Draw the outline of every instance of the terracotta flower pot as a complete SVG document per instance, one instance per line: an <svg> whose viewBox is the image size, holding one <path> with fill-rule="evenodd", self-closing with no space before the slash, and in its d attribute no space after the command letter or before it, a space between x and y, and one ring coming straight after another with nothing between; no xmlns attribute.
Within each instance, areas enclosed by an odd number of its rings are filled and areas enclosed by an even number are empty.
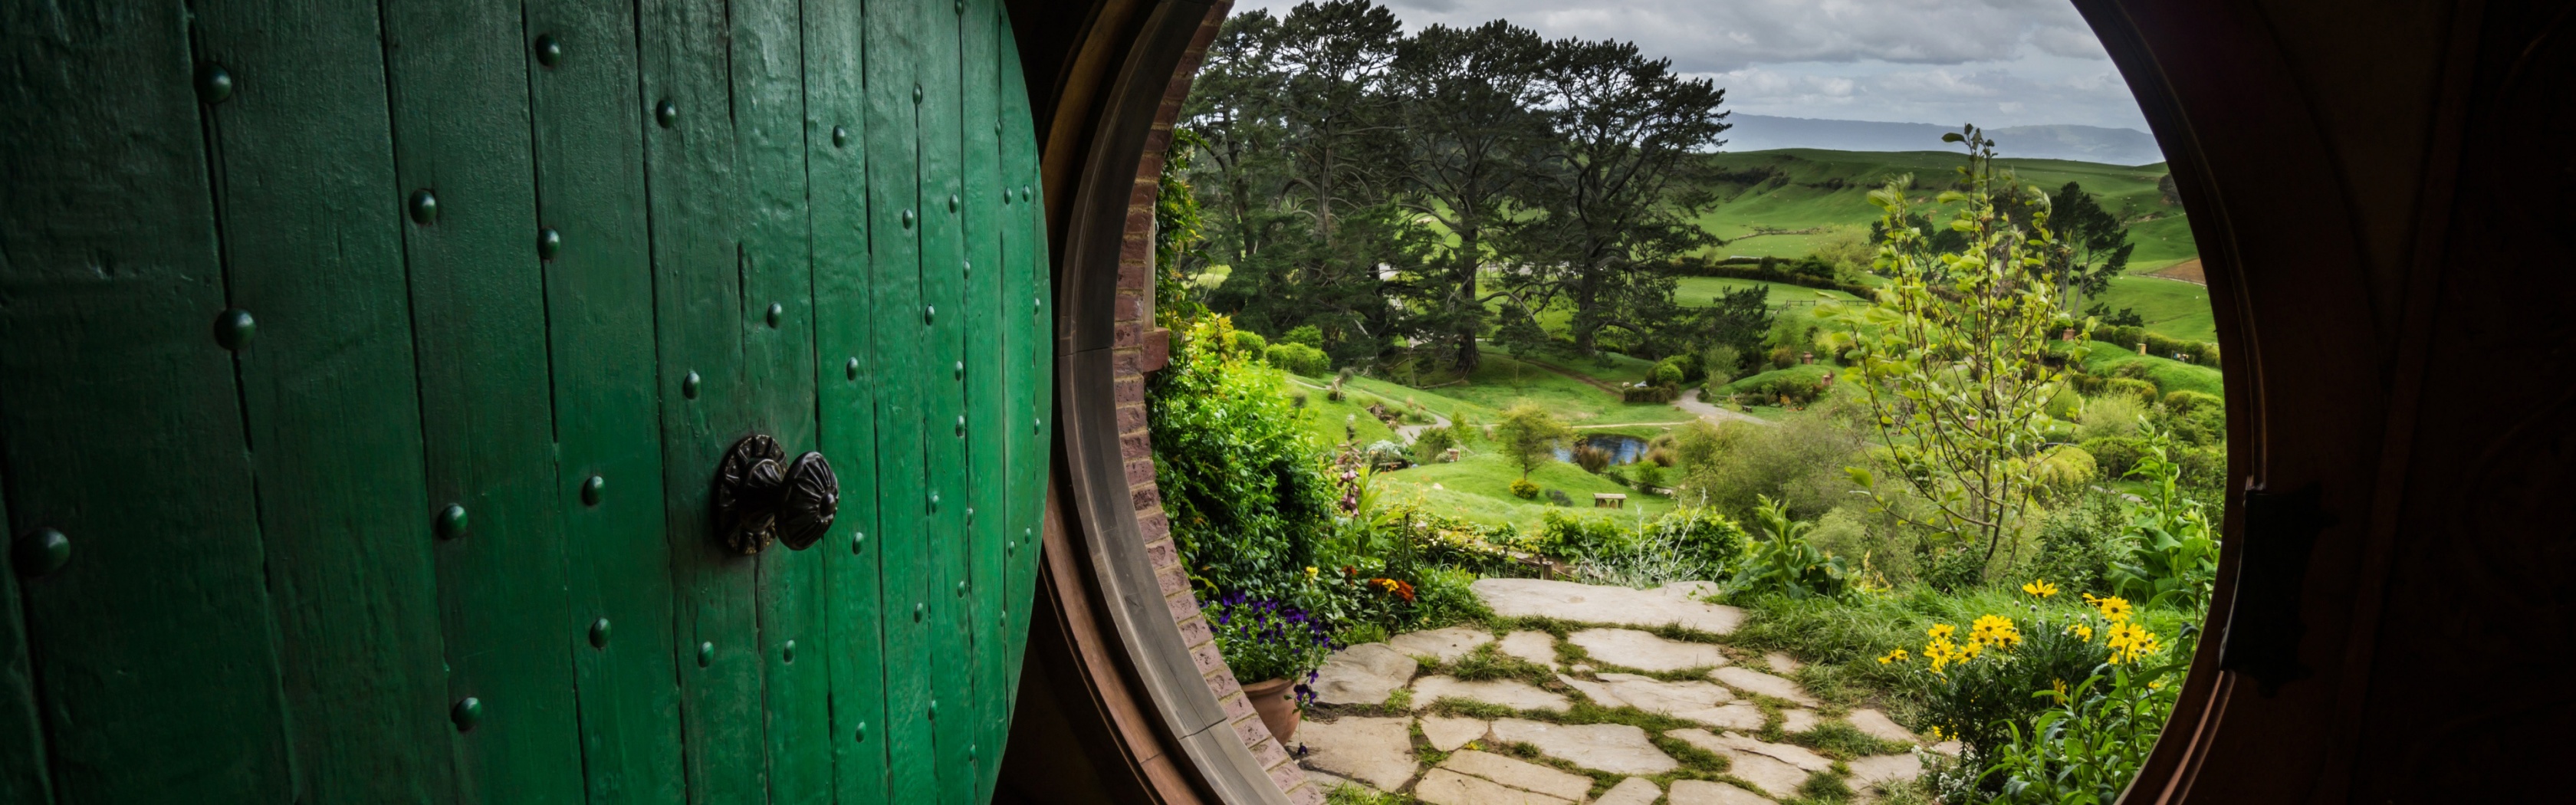
<svg viewBox="0 0 2576 805"><path fill-rule="evenodd" d="M1289 743L1303 716L1296 703L1292 679L1273 679L1242 685L1242 689L1270 733L1285 746Z"/></svg>

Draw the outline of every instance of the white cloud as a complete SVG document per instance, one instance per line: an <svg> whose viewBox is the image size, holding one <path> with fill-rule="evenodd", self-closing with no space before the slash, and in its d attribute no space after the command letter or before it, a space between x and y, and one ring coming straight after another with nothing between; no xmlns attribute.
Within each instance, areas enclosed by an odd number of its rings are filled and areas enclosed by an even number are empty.
<svg viewBox="0 0 2576 805"><path fill-rule="evenodd" d="M1756 114L1954 124L1968 120L1994 126L2058 123L2145 128L2135 103L2089 27L2067 0L1381 0L1412 30L1437 23L1464 27L1500 18L1535 30L1545 37L1632 40L1649 56L1671 59L1678 72L1710 76L1729 90L1729 106ZM1266 8L1283 15L1295 0L1238 0L1237 11Z"/></svg>

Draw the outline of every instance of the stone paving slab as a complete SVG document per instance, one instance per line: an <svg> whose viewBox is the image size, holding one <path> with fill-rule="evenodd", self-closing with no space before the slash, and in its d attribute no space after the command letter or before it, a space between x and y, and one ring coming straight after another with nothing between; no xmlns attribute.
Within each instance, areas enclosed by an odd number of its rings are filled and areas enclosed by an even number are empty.
<svg viewBox="0 0 2576 805"><path fill-rule="evenodd" d="M1861 708L1853 711L1846 716L1846 720L1862 733L1884 740L1903 743L1916 743L1920 740L1912 733L1896 723L1881 711L1869 708Z"/></svg>
<svg viewBox="0 0 2576 805"><path fill-rule="evenodd" d="M1823 718L1814 711L1802 709L1790 709L1783 711L1782 731L1791 734L1800 734L1812 731L1822 724Z"/></svg>
<svg viewBox="0 0 2576 805"><path fill-rule="evenodd" d="M1525 630L1508 633L1500 642L1498 649L1501 653L1553 669L1557 664L1554 636L1544 632Z"/></svg>
<svg viewBox="0 0 2576 805"><path fill-rule="evenodd" d="M1463 681L1443 675L1425 676L1414 682L1411 709L1418 711L1428 708L1442 697L1467 699L1524 710L1565 711L1571 702L1564 696L1514 680Z"/></svg>
<svg viewBox="0 0 2576 805"><path fill-rule="evenodd" d="M1822 702L1806 692L1795 683L1787 679L1741 667L1722 667L1711 672L1710 676L1720 682L1741 691L1787 700L1808 707L1821 707Z"/></svg>
<svg viewBox="0 0 2576 805"><path fill-rule="evenodd" d="M1413 658L1383 643L1366 643L1335 652L1319 670L1313 687L1319 703L1337 705L1376 705L1384 703L1389 693L1404 686L1420 666Z"/></svg>
<svg viewBox="0 0 2576 805"><path fill-rule="evenodd" d="M1439 767L1427 773L1412 792L1418 801L1434 805L1574 805L1578 802L1508 787L1479 778L1461 774Z"/></svg>
<svg viewBox="0 0 2576 805"><path fill-rule="evenodd" d="M1663 796L1663 792L1650 780L1640 777L1628 777L1616 784L1597 799L1591 805L1651 805L1654 801Z"/></svg>
<svg viewBox="0 0 2576 805"><path fill-rule="evenodd" d="M1851 760L1846 763L1852 774L1850 781L1852 787L1877 786L1883 783L1913 780L1921 775L1923 768L1920 758L1910 753L1905 754L1868 756Z"/></svg>
<svg viewBox="0 0 2576 805"><path fill-rule="evenodd" d="M1435 749L1445 752L1455 751L1466 744L1482 738L1490 728L1490 723L1479 719L1426 716L1420 720L1421 731Z"/></svg>
<svg viewBox="0 0 2576 805"><path fill-rule="evenodd" d="M1654 746L1643 729L1631 725L1617 724L1564 725L1519 719L1502 719L1495 722L1491 734L1497 743L1525 743L1536 747L1544 754L1590 769L1620 774L1647 775L1664 773L1680 768L1680 764Z"/></svg>
<svg viewBox="0 0 2576 805"><path fill-rule="evenodd" d="M1717 645L1670 640L1646 632L1629 629L1594 628L1575 632L1568 636L1567 642L1583 648L1594 661L1653 672L1680 671L1695 668L1727 665L1728 660Z"/></svg>
<svg viewBox="0 0 2576 805"><path fill-rule="evenodd" d="M1441 769L1472 775L1513 788L1534 792L1560 799L1580 801L1590 789L1592 778L1483 751L1465 750L1454 754L1442 764Z"/></svg>
<svg viewBox="0 0 2576 805"><path fill-rule="evenodd" d="M1736 607L1702 603L1680 594L1540 579L1488 578L1472 582L1471 589L1484 603L1502 617L1542 617L1567 621L1649 627L1672 624L1722 635L1733 632L1744 620L1744 613Z"/></svg>
<svg viewBox="0 0 2576 805"><path fill-rule="evenodd" d="M1560 674L1555 677L1560 682L1582 693L1596 704L1608 708L1617 708L1631 705L1620 697L1605 683Z"/></svg>
<svg viewBox="0 0 2576 805"><path fill-rule="evenodd" d="M1310 751L1304 760L1307 765L1384 790L1396 790L1412 779L1417 767L1411 748L1410 719L1405 717L1366 717L1350 716L1329 722L1307 721L1300 726L1300 738Z"/></svg>
<svg viewBox="0 0 2576 805"><path fill-rule="evenodd" d="M1386 642L1389 646L1409 656L1431 656L1443 663L1456 662L1483 644L1495 642L1495 637L1482 629L1460 626L1397 635Z"/></svg>
<svg viewBox="0 0 2576 805"><path fill-rule="evenodd" d="M1774 651L1764 654L1765 662L1773 673L1782 675L1793 674L1802 668L1803 664L1783 652Z"/></svg>
<svg viewBox="0 0 2576 805"><path fill-rule="evenodd" d="M1673 783L1668 805L1770 805L1771 801L1757 794L1730 784L1697 780L1678 780Z"/></svg>
<svg viewBox="0 0 2576 805"><path fill-rule="evenodd" d="M1714 739L1716 745L1770 757L1809 772L1828 771L1833 761L1805 748L1788 744L1772 743L1731 732L1717 735Z"/></svg>
<svg viewBox="0 0 2576 805"><path fill-rule="evenodd" d="M1714 728L1752 731L1762 729L1767 719L1760 709L1752 703L1739 701L1708 709L1673 713L1677 717L1708 725Z"/></svg>
<svg viewBox="0 0 2576 805"><path fill-rule="evenodd" d="M1678 729L1664 733L1668 737L1684 741L1705 750L1729 758L1729 774L1752 784L1775 799L1792 796L1808 777L1808 772L1790 764L1766 755L1746 751L1721 743L1718 736L1702 729Z"/></svg>
<svg viewBox="0 0 2576 805"><path fill-rule="evenodd" d="M1623 673L1606 673L1597 677L1608 689L1611 694L1631 705L1648 712L1668 715L1711 708L1735 700L1736 696L1726 688L1707 682L1692 680L1669 682L1643 676Z"/></svg>

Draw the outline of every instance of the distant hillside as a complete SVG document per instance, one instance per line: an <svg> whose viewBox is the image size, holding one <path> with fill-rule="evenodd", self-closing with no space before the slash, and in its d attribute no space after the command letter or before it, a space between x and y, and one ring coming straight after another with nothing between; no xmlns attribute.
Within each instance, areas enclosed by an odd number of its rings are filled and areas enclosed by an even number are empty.
<svg viewBox="0 0 2576 805"><path fill-rule="evenodd" d="M1869 152L1934 150L1942 148L1941 134L1956 131L1958 127L1931 124L1811 119L1737 113L1726 118L1734 126L1724 135L1728 141L1723 150L1736 153L1795 148ZM2131 129L2072 125L2013 126L1988 130L2002 155L2014 157L2075 160L2117 165L2144 165L2165 160L2151 134Z"/></svg>
<svg viewBox="0 0 2576 805"><path fill-rule="evenodd" d="M1961 153L1937 151L1871 152L1789 149L1746 153L1720 153L1706 156L1715 181L1706 187L1716 202L1697 219L1707 231L1729 242L1704 251L1708 256L1802 256L1813 252L1821 241L1838 236L1864 236L1879 213L1866 199L1867 191L1898 175L1916 176L1918 195L1927 201L1952 179L1965 160ZM1997 162L2014 170L2020 181L2055 192L2072 180L2130 225L2130 237L2136 245L2128 277L2120 278L2102 300L2114 308L2133 307L2147 318L2149 329L2176 338L2212 340L2214 332L2203 286L2146 275L2199 256L2183 208L2167 204L2157 184L2168 173L2164 163L2124 166L2065 160L2006 158Z"/></svg>

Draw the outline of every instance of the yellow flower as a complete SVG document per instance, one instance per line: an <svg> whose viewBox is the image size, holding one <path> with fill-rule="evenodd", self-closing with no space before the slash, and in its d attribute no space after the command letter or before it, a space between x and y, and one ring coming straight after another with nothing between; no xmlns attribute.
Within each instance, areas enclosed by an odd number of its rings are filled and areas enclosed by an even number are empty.
<svg viewBox="0 0 2576 805"><path fill-rule="evenodd" d="M2124 598L2117 595L2088 601L2094 604L2105 618L2115 623L2124 622L2129 618L2133 610L2131 604Z"/></svg>
<svg viewBox="0 0 2576 805"><path fill-rule="evenodd" d="M2070 632L2074 633L2085 642L2089 643L2094 635L2094 630L2088 625L2082 625L2078 624L2070 628Z"/></svg>
<svg viewBox="0 0 2576 805"><path fill-rule="evenodd" d="M2044 580L2035 580L2021 587L2025 593L2044 598L2052 596L2058 592L2058 588Z"/></svg>
<svg viewBox="0 0 2576 805"><path fill-rule="evenodd" d="M2143 627L2134 623L2117 622L2110 627L2106 643L2112 653L2112 662L2133 663L2147 655L2159 652L2162 648L2155 636Z"/></svg>
<svg viewBox="0 0 2576 805"><path fill-rule="evenodd" d="M1899 662L1908 659L1909 655L1906 650L1899 648L1877 658L1878 662L1883 665Z"/></svg>
<svg viewBox="0 0 2576 805"><path fill-rule="evenodd" d="M1970 641L1970 645L1990 644L2003 646L2008 648L2017 645L2022 639L2015 624L2009 619L1990 614L1978 617L1973 623Z"/></svg>
<svg viewBox="0 0 2576 805"><path fill-rule="evenodd" d="M1928 729L1928 736L1935 742L1943 741L1944 735L1942 728L1938 725L1934 725Z"/></svg>
<svg viewBox="0 0 2576 805"><path fill-rule="evenodd" d="M1316 578L1319 572L1317 567L1313 566L1306 566L1304 569L1304 574L1310 579Z"/></svg>
<svg viewBox="0 0 2576 805"><path fill-rule="evenodd" d="M2070 690L2068 684L2062 679L2053 679L2051 689L2054 699L2062 705L2068 701Z"/></svg>
<svg viewBox="0 0 2576 805"><path fill-rule="evenodd" d="M1949 624L1937 624L1927 630L1927 636L1937 640L1947 638L1955 633L1955 627Z"/></svg>

